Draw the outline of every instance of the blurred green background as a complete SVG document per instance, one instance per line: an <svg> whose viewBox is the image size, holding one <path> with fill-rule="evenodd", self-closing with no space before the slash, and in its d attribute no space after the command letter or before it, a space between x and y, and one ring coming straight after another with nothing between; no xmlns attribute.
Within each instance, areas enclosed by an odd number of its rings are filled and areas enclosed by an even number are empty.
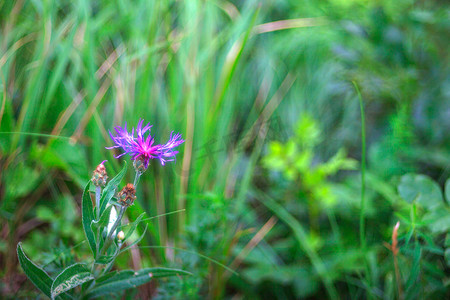
<svg viewBox="0 0 450 300"><path fill-rule="evenodd" d="M183 299L321 299L325 298L368 299L437 299L449 296L450 230L450 77L448 55L450 9L447 1L380 0L268 1L100 1L4 1L0 1L0 295L6 298L35 298L38 294L18 265L15 249L20 240L32 259L44 265L50 274L88 255L80 220L80 193L97 165L105 159L112 178L127 157L114 159L108 131L118 125L136 126L139 117L152 124L157 141L165 142L173 129L185 138L176 162L163 167L155 161L141 179L137 203L128 209L127 218L131 221L144 211L149 217L184 210L147 221L150 229L140 245L156 248L137 248L119 258L117 268L175 266L191 271L193 276L156 281L128 294L128 298ZM363 163L360 104L355 86L359 88L365 111L366 168ZM390 246L395 222L400 222L399 235L398 273ZM224 269L220 263L236 271L238 276Z"/></svg>

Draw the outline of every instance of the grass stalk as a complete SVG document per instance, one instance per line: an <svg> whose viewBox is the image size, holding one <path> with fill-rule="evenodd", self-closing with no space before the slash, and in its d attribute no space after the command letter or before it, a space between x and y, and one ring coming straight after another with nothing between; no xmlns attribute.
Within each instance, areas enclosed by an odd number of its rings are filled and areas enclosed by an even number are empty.
<svg viewBox="0 0 450 300"><path fill-rule="evenodd" d="M364 105L362 97L359 89L355 81L353 84L357 93L360 107L361 121L361 190L360 197L361 199L360 203L359 229L359 235L361 250L364 255L366 273L365 276L366 282L369 290L368 295L368 299L372 298L372 293L370 292L372 289L369 262L368 264L367 258L366 247L365 222L366 199L365 195L366 183L365 177L366 169L366 139L365 116Z"/></svg>

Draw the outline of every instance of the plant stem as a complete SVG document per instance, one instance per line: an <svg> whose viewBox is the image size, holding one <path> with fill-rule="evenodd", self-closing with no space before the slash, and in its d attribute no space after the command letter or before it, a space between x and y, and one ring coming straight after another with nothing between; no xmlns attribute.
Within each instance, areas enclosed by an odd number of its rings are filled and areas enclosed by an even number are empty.
<svg viewBox="0 0 450 300"><path fill-rule="evenodd" d="M96 221L99 221L100 219L100 204L101 192L101 188L100 186L96 186L95 192L96 208L96 212L97 216ZM100 232L98 227L97 229L96 250L96 254L95 259L97 259L99 254L99 248ZM93 267L95 264L94 262L94 264Z"/></svg>
<svg viewBox="0 0 450 300"><path fill-rule="evenodd" d="M362 145L361 153L362 151L361 158L361 199L360 222L360 243L362 248L365 249L366 244L365 241L365 217L364 219L365 213L365 181L366 159L366 148L365 125L365 117L363 101L361 95L360 91L355 82L353 83L357 92L360 106L361 118L361 147Z"/></svg>
<svg viewBox="0 0 450 300"><path fill-rule="evenodd" d="M126 207L125 206L121 206L119 213L119 214L107 237L104 245L100 253L105 253L108 248L111 245L113 238L112 236L115 231L117 227L120 223L126 209Z"/></svg>
<svg viewBox="0 0 450 300"><path fill-rule="evenodd" d="M397 255L394 255L394 265L396 281L397 285L398 293L398 299L402 300L403 299L403 295L402 291L400 275L398 264Z"/></svg>
<svg viewBox="0 0 450 300"><path fill-rule="evenodd" d="M143 174L140 172L136 171L134 182L134 184L133 184L136 190L137 185L139 182L140 176Z"/></svg>
<svg viewBox="0 0 450 300"><path fill-rule="evenodd" d="M101 188L100 186L96 186L95 192L95 196L97 212L97 222L100 218L100 204L101 192Z"/></svg>
<svg viewBox="0 0 450 300"><path fill-rule="evenodd" d="M118 246L113 256L115 257L111 260L111 261L105 268L102 272L101 275L102 275L108 272L112 266L116 258L119 253L120 249L122 245L122 244L123 243L119 242Z"/></svg>
<svg viewBox="0 0 450 300"><path fill-rule="evenodd" d="M361 185L360 222L360 241L361 249L364 254L365 265L366 271L366 275L367 285L371 291L371 285L370 270L368 261L366 255L365 225L365 182L366 160L366 139L365 118L364 105L361 94L356 82L353 82L353 84L357 93L360 106L361 122ZM370 300L373 298L370 290L367 296Z"/></svg>

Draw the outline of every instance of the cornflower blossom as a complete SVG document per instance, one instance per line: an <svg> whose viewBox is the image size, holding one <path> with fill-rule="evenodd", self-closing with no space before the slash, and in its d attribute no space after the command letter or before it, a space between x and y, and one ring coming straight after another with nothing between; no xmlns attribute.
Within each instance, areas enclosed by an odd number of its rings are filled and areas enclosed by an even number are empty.
<svg viewBox="0 0 450 300"><path fill-rule="evenodd" d="M110 135L115 145L111 147L106 147L106 149L110 149L121 148L124 152L114 158L118 158L126 154L130 155L132 160L140 160L144 165L145 169L147 168L151 159L159 159L162 165L169 161L173 161L175 156L179 152L173 149L184 142L179 133L173 135L173 131L171 132L170 137L167 143L154 145L154 138L150 134L150 130L153 125L148 124L142 128L144 120L140 119L136 128L132 128L131 135L127 130L127 122L124 127L118 126L114 127L117 135L115 136L109 131ZM147 138L143 136L148 132Z"/></svg>

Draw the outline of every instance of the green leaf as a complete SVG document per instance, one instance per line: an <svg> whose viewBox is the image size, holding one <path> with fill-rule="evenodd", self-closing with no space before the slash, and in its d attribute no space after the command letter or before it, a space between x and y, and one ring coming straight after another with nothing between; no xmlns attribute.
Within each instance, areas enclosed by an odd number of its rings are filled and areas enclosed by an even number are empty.
<svg viewBox="0 0 450 300"><path fill-rule="evenodd" d="M18 243L17 248L17 253L19 262L26 275L39 290L49 297L51 297L51 288L53 281L47 273L41 268L36 265L24 254L21 243Z"/></svg>
<svg viewBox="0 0 450 300"><path fill-rule="evenodd" d="M332 282L330 275L327 271L326 266L314 248L307 242L308 236L306 231L301 223L284 207L276 202L276 201L266 194L260 191L256 191L256 199L260 200L263 204L271 210L284 222L290 227L299 244L300 248L304 250L306 254L311 261L312 265L322 280L329 295L329 298L336 299L338 294Z"/></svg>
<svg viewBox="0 0 450 300"><path fill-rule="evenodd" d="M450 233L447 233L446 236L444 246L446 247L444 255L447 266L450 267Z"/></svg>
<svg viewBox="0 0 450 300"><path fill-rule="evenodd" d="M422 206L429 209L433 209L442 204L442 194L438 184L431 179L427 176L423 175L411 174L407 174L401 177L401 181L398 187L398 191L401 197L408 202L411 203L415 201Z"/></svg>
<svg viewBox="0 0 450 300"><path fill-rule="evenodd" d="M148 282L153 278L165 277L181 275L192 275L192 273L182 270L177 269L161 268L146 268L136 272L132 270L121 271L117 273L112 277L108 274L98 279L96 287L87 295L88 298L93 297L97 297L109 294L116 294L121 292L126 289L133 288ZM104 279L107 275L108 279Z"/></svg>
<svg viewBox="0 0 450 300"><path fill-rule="evenodd" d="M412 267L410 271L409 272L409 276L405 286L406 286L406 295L407 295L405 299L412 299L417 297L412 297L417 294L417 290L420 272L421 266L420 261L422 254L422 250L417 244L414 250L412 266Z"/></svg>
<svg viewBox="0 0 450 300"><path fill-rule="evenodd" d="M105 209L107 204L111 199L114 195L116 191L118 186L125 175L127 170L127 163L128 162L124 161L124 166L120 172L112 179L108 182L106 186L102 192L102 195L100 201L100 214L102 214Z"/></svg>
<svg viewBox="0 0 450 300"><path fill-rule="evenodd" d="M433 233L437 233L437 234L449 232L450 228L450 210L445 204L441 204L431 211L426 214L423 218L423 222L428 223L428 226Z"/></svg>
<svg viewBox="0 0 450 300"><path fill-rule="evenodd" d="M127 232L124 238L123 242L124 242L132 235L136 228L138 226L145 214L145 212L143 213L141 213L137 219L133 222L125 226L131 226L131 227Z"/></svg>
<svg viewBox="0 0 450 300"><path fill-rule="evenodd" d="M115 270L101 276L96 279L96 284L97 286L105 282L111 278L115 276L120 272L116 270Z"/></svg>
<svg viewBox="0 0 450 300"><path fill-rule="evenodd" d="M141 241L145 235L148 225L147 227L147 224L144 230L144 231L140 237L130 244L121 250L120 253L127 251L129 249Z"/></svg>
<svg viewBox="0 0 450 300"><path fill-rule="evenodd" d="M450 178L448 179L447 180L445 184L445 195L446 201L447 201L449 205L450 203Z"/></svg>
<svg viewBox="0 0 450 300"><path fill-rule="evenodd" d="M153 268L147 268L140 271L144 271L152 274L152 278L159 278L175 276L182 275L193 275L192 273L184 270L160 267L157 267Z"/></svg>
<svg viewBox="0 0 450 300"><path fill-rule="evenodd" d="M94 279L93 275L89 271L84 264L75 264L68 267L59 274L54 281L51 287L51 295L52 299L53 299L60 294L67 291L88 281Z"/></svg>
<svg viewBox="0 0 450 300"><path fill-rule="evenodd" d="M96 264L99 264L104 265L108 264L113 260L115 256L113 255L104 255L102 256L95 261Z"/></svg>
<svg viewBox="0 0 450 300"><path fill-rule="evenodd" d="M108 225L111 211L111 209L114 207L111 205L107 207L100 217L100 219L99 221L93 220L91 224L91 228L95 233L100 227L100 229ZM96 242L98 242L97 240Z"/></svg>
<svg viewBox="0 0 450 300"><path fill-rule="evenodd" d="M94 233L91 227L91 224L93 220L95 220L93 208L92 201L90 197L89 190L90 180L85 187L82 198L82 222L84 231L90 247L93 254L96 255L96 246Z"/></svg>

